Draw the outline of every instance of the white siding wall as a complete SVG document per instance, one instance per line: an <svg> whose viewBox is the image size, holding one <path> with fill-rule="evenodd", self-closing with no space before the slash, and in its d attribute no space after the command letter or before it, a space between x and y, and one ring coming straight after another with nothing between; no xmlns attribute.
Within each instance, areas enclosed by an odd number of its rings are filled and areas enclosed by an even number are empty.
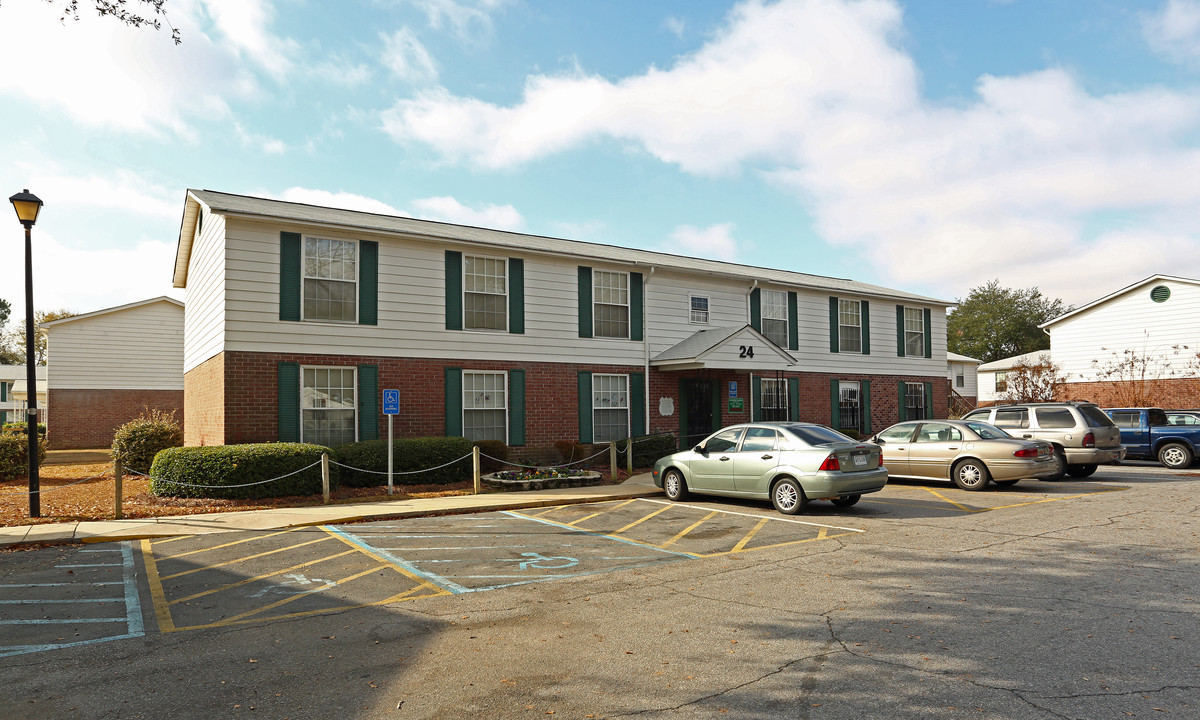
<svg viewBox="0 0 1200 720"><path fill-rule="evenodd" d="M305 231L300 227L231 219L227 230L226 349L240 351L354 354L428 358L491 359L519 362L580 362L643 365L645 348L642 342L577 337L577 266L643 273L649 280L645 296L647 311L645 331L651 357L706 327L732 327L747 324L750 283L667 271L650 272L650 268L613 265L591 260L524 255L525 334L445 330L444 251L449 248L472 254L471 247L366 233L312 231L316 237L379 241L379 301L377 326L279 321L278 315L279 231ZM932 308L933 358L898 358L896 351L895 303L871 298L871 355L829 352L828 294L799 292L799 371L942 376L945 368L945 309ZM690 323L689 294L708 296L710 316L708 325ZM518 253L500 253L487 249L479 255L523 257Z"/></svg>
<svg viewBox="0 0 1200 720"><path fill-rule="evenodd" d="M995 391L996 371L979 371L977 375L978 390L977 403L990 402L997 402L999 399L999 394Z"/></svg>
<svg viewBox="0 0 1200 720"><path fill-rule="evenodd" d="M961 363L952 361L948 363L949 371L949 378L952 389L961 395L969 397L977 395L978 389L978 365L974 363ZM959 388L956 384L956 377L959 372L963 373L964 381L964 386Z"/></svg>
<svg viewBox="0 0 1200 720"><path fill-rule="evenodd" d="M1127 349L1133 350L1139 357L1166 358L1177 372L1182 370L1188 365L1188 357L1200 349L1200 285L1167 280L1153 282L1134 289L1051 327L1051 356L1071 382L1097 380L1091 360L1098 360L1102 366L1112 360L1114 351L1119 357ZM1155 303L1150 299L1151 290L1161 284L1170 288L1171 296L1165 303ZM1190 349L1173 355L1173 345L1187 345Z"/></svg>
<svg viewBox="0 0 1200 720"><path fill-rule="evenodd" d="M48 380L50 389L116 389L183 390L184 309L165 300L66 323L48 328Z"/></svg>
<svg viewBox="0 0 1200 720"><path fill-rule="evenodd" d="M226 285L225 268L226 255L225 240L225 217L204 211L202 216L201 233L194 241L188 268L184 330L185 338L185 373L224 350ZM272 283L278 284L277 273L278 261L276 257L276 276Z"/></svg>

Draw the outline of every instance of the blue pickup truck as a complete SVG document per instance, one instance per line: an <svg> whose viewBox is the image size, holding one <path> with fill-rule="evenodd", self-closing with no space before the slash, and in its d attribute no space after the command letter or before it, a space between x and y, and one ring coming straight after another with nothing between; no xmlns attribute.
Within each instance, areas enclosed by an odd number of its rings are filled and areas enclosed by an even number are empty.
<svg viewBox="0 0 1200 720"><path fill-rule="evenodd" d="M1114 408L1104 410L1111 418L1120 431L1122 444L1126 449L1127 457L1156 459L1164 466L1174 469L1186 468L1192 464L1200 450L1200 426L1173 424L1169 421L1167 412L1160 408Z"/></svg>

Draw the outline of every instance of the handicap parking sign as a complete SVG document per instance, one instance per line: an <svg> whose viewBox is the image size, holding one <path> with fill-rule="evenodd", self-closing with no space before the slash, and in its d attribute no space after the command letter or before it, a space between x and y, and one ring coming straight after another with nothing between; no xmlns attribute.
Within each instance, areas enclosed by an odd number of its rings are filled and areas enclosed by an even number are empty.
<svg viewBox="0 0 1200 720"><path fill-rule="evenodd" d="M385 389L383 392L383 413L386 415L394 415L399 414L399 391L396 389Z"/></svg>

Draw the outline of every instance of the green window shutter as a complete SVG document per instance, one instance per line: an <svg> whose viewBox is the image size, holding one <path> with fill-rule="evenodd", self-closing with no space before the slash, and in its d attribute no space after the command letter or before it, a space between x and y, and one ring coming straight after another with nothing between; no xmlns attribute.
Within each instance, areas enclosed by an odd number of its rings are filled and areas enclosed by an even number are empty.
<svg viewBox="0 0 1200 720"><path fill-rule="evenodd" d="M378 384L378 367L374 365L359 365L357 369L358 380L359 422L359 441L379 439L379 406L380 396Z"/></svg>
<svg viewBox="0 0 1200 720"><path fill-rule="evenodd" d="M445 255L445 326L447 330L463 330L463 317L462 252L446 250Z"/></svg>
<svg viewBox="0 0 1200 720"><path fill-rule="evenodd" d="M0 402L6 402L8 398L7 397L7 382L0 381Z"/></svg>
<svg viewBox="0 0 1200 720"><path fill-rule="evenodd" d="M523 259L509 258L508 263L509 318L509 333L514 334L525 334L524 290Z"/></svg>
<svg viewBox="0 0 1200 720"><path fill-rule="evenodd" d="M762 381L760 377L752 374L750 382L751 401L753 406L752 422L758 422L762 421Z"/></svg>
<svg viewBox="0 0 1200 720"><path fill-rule="evenodd" d="M903 422L907 420L906 413L906 381L899 381L898 386L898 421Z"/></svg>
<svg viewBox="0 0 1200 720"><path fill-rule="evenodd" d="M788 308L788 337L789 349L793 351L798 350L798 300L797 293L789 291L787 296Z"/></svg>
<svg viewBox="0 0 1200 720"><path fill-rule="evenodd" d="M359 324L368 325L378 325L378 242L372 241L360 241L359 294Z"/></svg>
<svg viewBox="0 0 1200 720"><path fill-rule="evenodd" d="M927 358L932 358L932 343L931 320L931 310L927 308L923 310L924 336L924 356Z"/></svg>
<svg viewBox="0 0 1200 720"><path fill-rule="evenodd" d="M839 301L837 297L829 297L829 340L831 353L838 353L840 349L839 324Z"/></svg>
<svg viewBox="0 0 1200 720"><path fill-rule="evenodd" d="M592 272L590 267L584 266L578 266L578 335L582 338L593 338L592 279Z"/></svg>
<svg viewBox="0 0 1200 720"><path fill-rule="evenodd" d="M904 358L906 354L905 347L905 338L904 307L901 305L896 305L896 324L897 346L897 355Z"/></svg>
<svg viewBox="0 0 1200 720"><path fill-rule="evenodd" d="M458 437L463 436L463 404L462 381L462 369L455 367L446 367L445 372L445 437Z"/></svg>
<svg viewBox="0 0 1200 720"><path fill-rule="evenodd" d="M280 442L300 442L301 436L300 430L301 424L300 397L301 393L300 382L300 366L298 362L278 362L277 372L278 437Z"/></svg>
<svg viewBox="0 0 1200 720"><path fill-rule="evenodd" d="M860 311L862 338L861 342L862 350L862 354L866 355L870 355L870 335L869 312L869 302L865 300L860 302Z"/></svg>
<svg viewBox="0 0 1200 720"><path fill-rule="evenodd" d="M755 330L761 332L762 327L761 320L761 293L760 289L756 288L750 292L750 324Z"/></svg>
<svg viewBox="0 0 1200 720"><path fill-rule="evenodd" d="M933 409L933 383L931 382L924 383L925 401L925 419L927 419L935 417Z"/></svg>
<svg viewBox="0 0 1200 720"><path fill-rule="evenodd" d="M799 421L799 406L800 402L799 385L799 379L793 377L787 379L788 390L789 394L789 421Z"/></svg>
<svg viewBox="0 0 1200 720"><path fill-rule="evenodd" d="M301 321L302 273L302 243L300 233L280 232L279 316L280 321Z"/></svg>
<svg viewBox="0 0 1200 720"><path fill-rule="evenodd" d="M863 429L864 434L871 434L871 417L870 394L870 380L863 380L861 383L861 388L860 392Z"/></svg>
<svg viewBox="0 0 1200 720"><path fill-rule="evenodd" d="M643 341L644 302L643 297L643 273L631 272L629 281L630 317L630 340L635 341Z"/></svg>
<svg viewBox="0 0 1200 720"><path fill-rule="evenodd" d="M838 379L831 379L830 383L831 387L831 427L835 430L839 429L840 425L840 385Z"/></svg>
<svg viewBox="0 0 1200 720"><path fill-rule="evenodd" d="M722 383L718 382L713 382L711 400L714 423L716 428L723 427L725 423L722 419L724 409L722 399Z"/></svg>
<svg viewBox="0 0 1200 720"><path fill-rule="evenodd" d="M585 371L578 371L578 403L579 437L581 443L591 443L593 436L592 409L592 383L591 372Z"/></svg>
<svg viewBox="0 0 1200 720"><path fill-rule="evenodd" d="M525 446L525 369L513 369L508 372L509 388L509 422L508 445L513 446Z"/></svg>
<svg viewBox="0 0 1200 720"><path fill-rule="evenodd" d="M645 419L645 377L643 373L631 373L630 378L630 403L631 425L631 434L635 437L646 434Z"/></svg>

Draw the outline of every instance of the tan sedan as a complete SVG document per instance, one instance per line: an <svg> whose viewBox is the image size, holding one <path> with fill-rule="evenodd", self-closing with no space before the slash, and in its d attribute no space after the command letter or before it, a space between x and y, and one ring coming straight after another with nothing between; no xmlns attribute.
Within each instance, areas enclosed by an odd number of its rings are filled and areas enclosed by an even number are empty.
<svg viewBox="0 0 1200 720"><path fill-rule="evenodd" d="M991 482L1003 486L1013 485L1021 479L1050 477L1058 474L1059 466L1051 445L1043 441L1019 439L990 424L976 421L931 420L903 422L884 430L872 439L883 450L883 462L890 477L901 477L952 481L963 490L982 490Z"/></svg>

